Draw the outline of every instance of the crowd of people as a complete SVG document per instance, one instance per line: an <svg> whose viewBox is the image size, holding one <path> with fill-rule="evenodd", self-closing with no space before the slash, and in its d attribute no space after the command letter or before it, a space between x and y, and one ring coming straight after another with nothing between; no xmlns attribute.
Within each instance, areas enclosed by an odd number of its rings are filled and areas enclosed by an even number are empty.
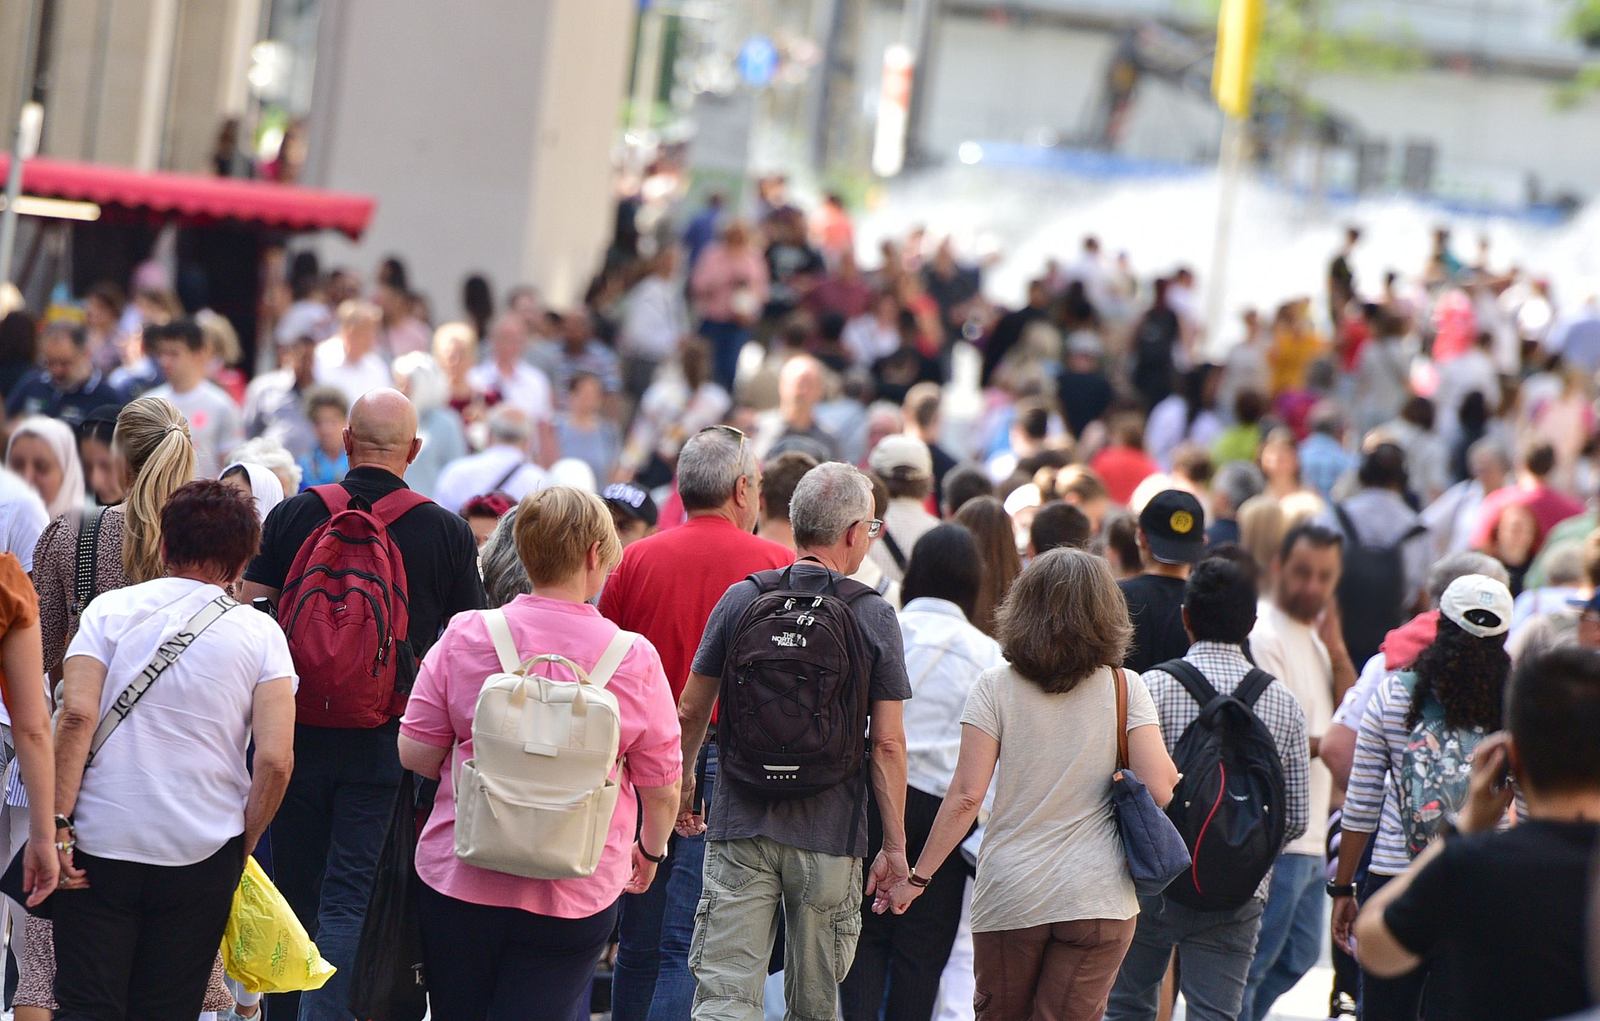
<svg viewBox="0 0 1600 1021"><path fill-rule="evenodd" d="M459 319L437 322L398 258L384 259L371 286L302 252L269 291L254 333L273 346L277 366L248 379L233 325L206 309L185 310L156 266L141 266L130 303L108 282L40 321L22 306L0 318L0 366L9 424L0 489L0 664L6 711L5 859L19 862L5 912L17 1019L370 1018L358 960L386 952L364 924L396 842L395 799L419 778L420 836L404 850L433 1018L581 1018L600 1007L618 1021L751 1021L781 1000L789 1018L859 1021L1153 1019L1182 998L1189 1019L1263 1021L1334 944L1328 1011L1372 1020L1560 1018L1589 1010L1589 876L1600 840L1600 433L1595 422L1600 313L1491 258L1460 259L1443 229L1426 266L1368 281L1354 227L1322 281L1210 338L1186 267L1147 281L1093 237L1043 269L1020 308L1000 308L954 242L915 230L866 257L836 196L808 215L771 176L746 217L715 195L691 216L651 215L624 201L614 243L583 301L555 310L532 289L465 280ZM336 974L319 988L263 998L226 974L217 950L246 855L256 853ZM1190 865L1159 889L1137 886L1111 794L1129 773L1182 840Z"/></svg>

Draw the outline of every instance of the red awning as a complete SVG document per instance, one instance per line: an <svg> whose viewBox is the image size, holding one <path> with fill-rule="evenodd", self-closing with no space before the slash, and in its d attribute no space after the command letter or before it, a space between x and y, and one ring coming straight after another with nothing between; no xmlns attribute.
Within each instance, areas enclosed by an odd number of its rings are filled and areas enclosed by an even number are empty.
<svg viewBox="0 0 1600 1021"><path fill-rule="evenodd" d="M28 195L94 202L102 206L141 213L156 219L175 217L189 223L228 221L261 224L293 231L335 229L357 240L369 224L376 201L366 196L250 180L161 172L142 172L126 168L37 157L24 163L22 189ZM0 152L0 180L8 170L9 156Z"/></svg>

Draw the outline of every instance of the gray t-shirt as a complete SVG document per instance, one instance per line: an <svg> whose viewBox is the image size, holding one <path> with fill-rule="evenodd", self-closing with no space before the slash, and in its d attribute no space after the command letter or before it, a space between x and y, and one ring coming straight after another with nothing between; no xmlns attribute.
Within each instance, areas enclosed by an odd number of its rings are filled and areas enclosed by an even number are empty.
<svg viewBox="0 0 1600 1021"><path fill-rule="evenodd" d="M202 479L215 479L224 465L223 458L244 441L241 410L220 386L207 380L185 393L178 393L167 383L150 390L147 396L169 399L187 419L196 456L196 476Z"/></svg>
<svg viewBox="0 0 1600 1021"><path fill-rule="evenodd" d="M785 845L824 854L846 857L863 857L867 846L866 805L870 780L865 760L859 783L847 782L808 798L769 800L732 782L716 782L707 823L709 840L729 840L764 837ZM908 700L913 694L905 668L901 631L893 608L876 593L858 598L851 606L873 658L868 700L872 702ZM745 580L732 586L713 609L692 664L693 673L720 677L735 626L758 593L755 585ZM799 591L822 591L829 571L814 562L795 563L791 583Z"/></svg>

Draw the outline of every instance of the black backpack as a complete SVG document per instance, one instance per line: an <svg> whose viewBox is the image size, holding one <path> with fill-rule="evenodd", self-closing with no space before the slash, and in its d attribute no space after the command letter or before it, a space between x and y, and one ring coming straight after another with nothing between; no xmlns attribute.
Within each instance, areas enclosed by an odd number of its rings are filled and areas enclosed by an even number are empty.
<svg viewBox="0 0 1600 1021"><path fill-rule="evenodd" d="M729 644L719 695L719 780L732 781L772 799L808 797L861 776L865 760L872 654L850 607L857 599L877 593L870 587L830 573L823 591L801 591L794 588L790 567L749 576L759 593L738 620Z"/></svg>
<svg viewBox="0 0 1600 1021"><path fill-rule="evenodd" d="M1184 660L1173 660L1154 667L1179 681L1202 709L1197 720L1187 728L1174 747L1173 758L1182 777L1165 811L1191 852L1191 869L1168 886L1164 895L1197 910L1228 910L1242 906L1250 899L1277 859L1285 840L1287 797L1281 754L1272 735L1252 708L1274 677L1254 668L1230 695L1220 695L1199 670Z"/></svg>
<svg viewBox="0 0 1600 1021"><path fill-rule="evenodd" d="M1402 623L1407 599L1415 593L1406 593L1402 549L1404 545L1427 531L1419 523L1392 546L1364 545L1345 508L1335 503L1333 509L1347 540L1343 552L1341 577L1337 588L1337 598L1345 643L1358 672L1378 651L1386 635Z"/></svg>

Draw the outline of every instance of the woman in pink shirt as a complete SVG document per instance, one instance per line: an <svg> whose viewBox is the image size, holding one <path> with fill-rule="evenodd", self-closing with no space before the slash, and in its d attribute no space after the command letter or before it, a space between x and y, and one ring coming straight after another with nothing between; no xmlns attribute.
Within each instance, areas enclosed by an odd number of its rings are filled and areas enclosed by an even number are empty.
<svg viewBox="0 0 1600 1021"><path fill-rule="evenodd" d="M620 789L604 849L592 876L544 881L491 871L456 858L453 775L473 755L472 724L477 699L485 680L502 670L482 613L463 613L454 618L421 666L401 727L398 750L405 768L441 782L435 806L416 847L416 870L423 883L420 911L432 1014L455 1021L494 1021L530 1018L567 1021L581 1012L596 965L616 923L619 895L649 890L678 811L681 752L675 704L656 649L638 637L605 687L617 700L621 730L615 778ZM623 552L607 509L597 496L567 487L555 487L530 495L520 503L512 535L534 591L503 606L518 655L557 654L591 670L619 630L590 604ZM568 680L562 668L550 667L553 679Z"/></svg>
<svg viewBox="0 0 1600 1021"><path fill-rule="evenodd" d="M719 241L708 246L695 264L690 289L695 311L701 320L699 331L713 346L713 379L729 392L733 394L739 356L767 300L769 283L768 265L745 223L735 221L727 226Z"/></svg>

